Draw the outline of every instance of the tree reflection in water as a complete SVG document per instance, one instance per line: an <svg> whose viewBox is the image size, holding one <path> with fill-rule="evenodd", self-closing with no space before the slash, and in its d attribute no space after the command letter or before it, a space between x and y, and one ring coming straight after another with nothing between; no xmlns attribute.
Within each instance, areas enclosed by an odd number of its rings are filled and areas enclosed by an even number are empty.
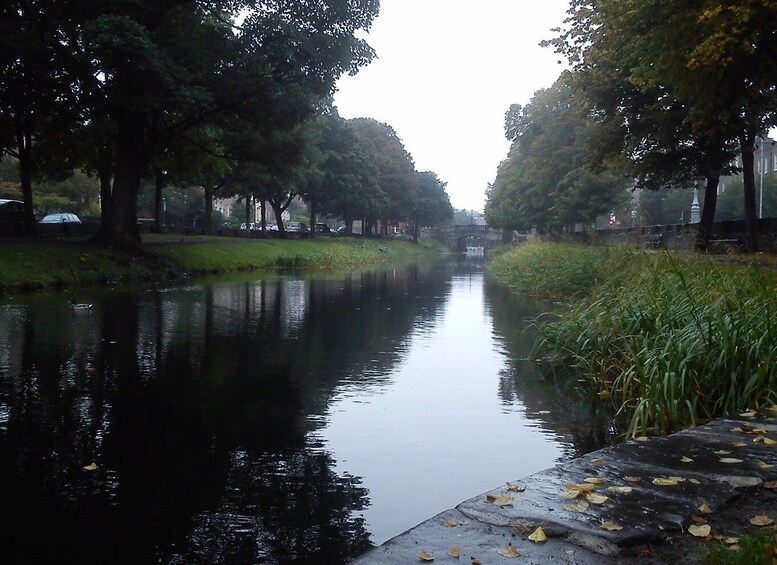
<svg viewBox="0 0 777 565"><path fill-rule="evenodd" d="M371 544L360 513L368 503L368 494L357 477L335 474L335 461L312 438L335 388L344 382L360 381L362 387L379 386L403 352L403 344L414 323L433 316L445 298L446 277L421 277L417 269L356 275L340 280L307 281L295 279L198 286L148 292L120 291L95 292L88 300L96 305L90 312L73 314L61 295L32 296L0 306L0 390L0 522L5 557L21 562L85 560L116 563L179 562L341 562L362 552ZM97 471L82 470L90 462L98 463Z"/></svg>

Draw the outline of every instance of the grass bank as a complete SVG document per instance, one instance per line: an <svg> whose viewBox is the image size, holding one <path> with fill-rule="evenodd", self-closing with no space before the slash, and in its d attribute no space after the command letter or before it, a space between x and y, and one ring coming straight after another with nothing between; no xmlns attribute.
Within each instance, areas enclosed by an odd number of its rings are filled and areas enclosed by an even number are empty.
<svg viewBox="0 0 777 565"><path fill-rule="evenodd" d="M568 368L581 377L607 401L613 401L628 421L628 434L667 433L722 415L777 403L777 273L772 269L718 263L705 258L640 251L629 248L532 243L509 251L494 259L491 271L520 292L569 303L568 309L558 317L537 322L541 337L534 354L553 368Z"/></svg>
<svg viewBox="0 0 777 565"><path fill-rule="evenodd" d="M168 280L185 276L255 270L351 270L423 260L442 252L442 248L433 243L415 245L408 241L353 238L302 240L275 240L241 239L195 236L187 237L145 236L143 254L130 255L91 245L84 240L14 240L0 241L0 291L5 293L145 280Z"/></svg>

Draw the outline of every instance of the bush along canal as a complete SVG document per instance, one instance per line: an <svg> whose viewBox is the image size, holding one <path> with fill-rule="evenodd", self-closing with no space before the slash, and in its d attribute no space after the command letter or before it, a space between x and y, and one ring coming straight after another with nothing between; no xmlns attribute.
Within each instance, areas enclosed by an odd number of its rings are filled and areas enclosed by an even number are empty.
<svg viewBox="0 0 777 565"><path fill-rule="evenodd" d="M73 561L110 562L344 563L438 513L513 476L527 476L605 446L614 439L613 413L563 380L542 377L528 358L537 337L528 326L516 333L516 322L545 312L553 306L517 296L484 275L482 261L461 261L342 274L282 274L262 279L251 273L150 287L96 288L0 297L0 520L5 558L17 562ZM73 311L71 297L93 308Z"/></svg>

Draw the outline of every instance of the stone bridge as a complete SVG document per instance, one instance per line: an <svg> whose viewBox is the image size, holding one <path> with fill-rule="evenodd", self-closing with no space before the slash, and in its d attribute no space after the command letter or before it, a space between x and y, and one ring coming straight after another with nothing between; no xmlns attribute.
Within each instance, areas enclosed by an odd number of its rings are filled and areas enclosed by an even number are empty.
<svg viewBox="0 0 777 565"><path fill-rule="evenodd" d="M468 224L464 225L453 225L423 229L421 236L433 238L444 243L450 247L455 251L462 252L466 251L466 247L480 247L487 249L498 245L502 240L502 231L493 229L486 225Z"/></svg>

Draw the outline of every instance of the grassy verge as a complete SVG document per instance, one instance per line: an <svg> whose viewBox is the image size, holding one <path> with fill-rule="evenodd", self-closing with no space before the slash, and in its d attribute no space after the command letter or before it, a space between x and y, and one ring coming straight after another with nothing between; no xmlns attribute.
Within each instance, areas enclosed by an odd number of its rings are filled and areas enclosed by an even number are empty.
<svg viewBox="0 0 777 565"><path fill-rule="evenodd" d="M535 354L553 366L571 369L604 397L610 398L628 419L628 434L667 433L725 414L740 412L777 402L777 276L771 268L762 270L744 265L723 265L704 259L618 248L531 244L499 256L492 269L521 292L558 300L574 299L567 312L555 319L538 322L541 338Z"/></svg>
<svg viewBox="0 0 777 565"><path fill-rule="evenodd" d="M172 239L168 236L145 236L145 253L133 256L91 245L84 240L70 239L66 240L0 241L0 292L12 292L151 279L158 280L210 273L220 273L263 269L268 270L349 270L418 261L440 252L440 248L432 244L414 245L407 241L352 238L305 240L272 240L238 239L196 236Z"/></svg>

